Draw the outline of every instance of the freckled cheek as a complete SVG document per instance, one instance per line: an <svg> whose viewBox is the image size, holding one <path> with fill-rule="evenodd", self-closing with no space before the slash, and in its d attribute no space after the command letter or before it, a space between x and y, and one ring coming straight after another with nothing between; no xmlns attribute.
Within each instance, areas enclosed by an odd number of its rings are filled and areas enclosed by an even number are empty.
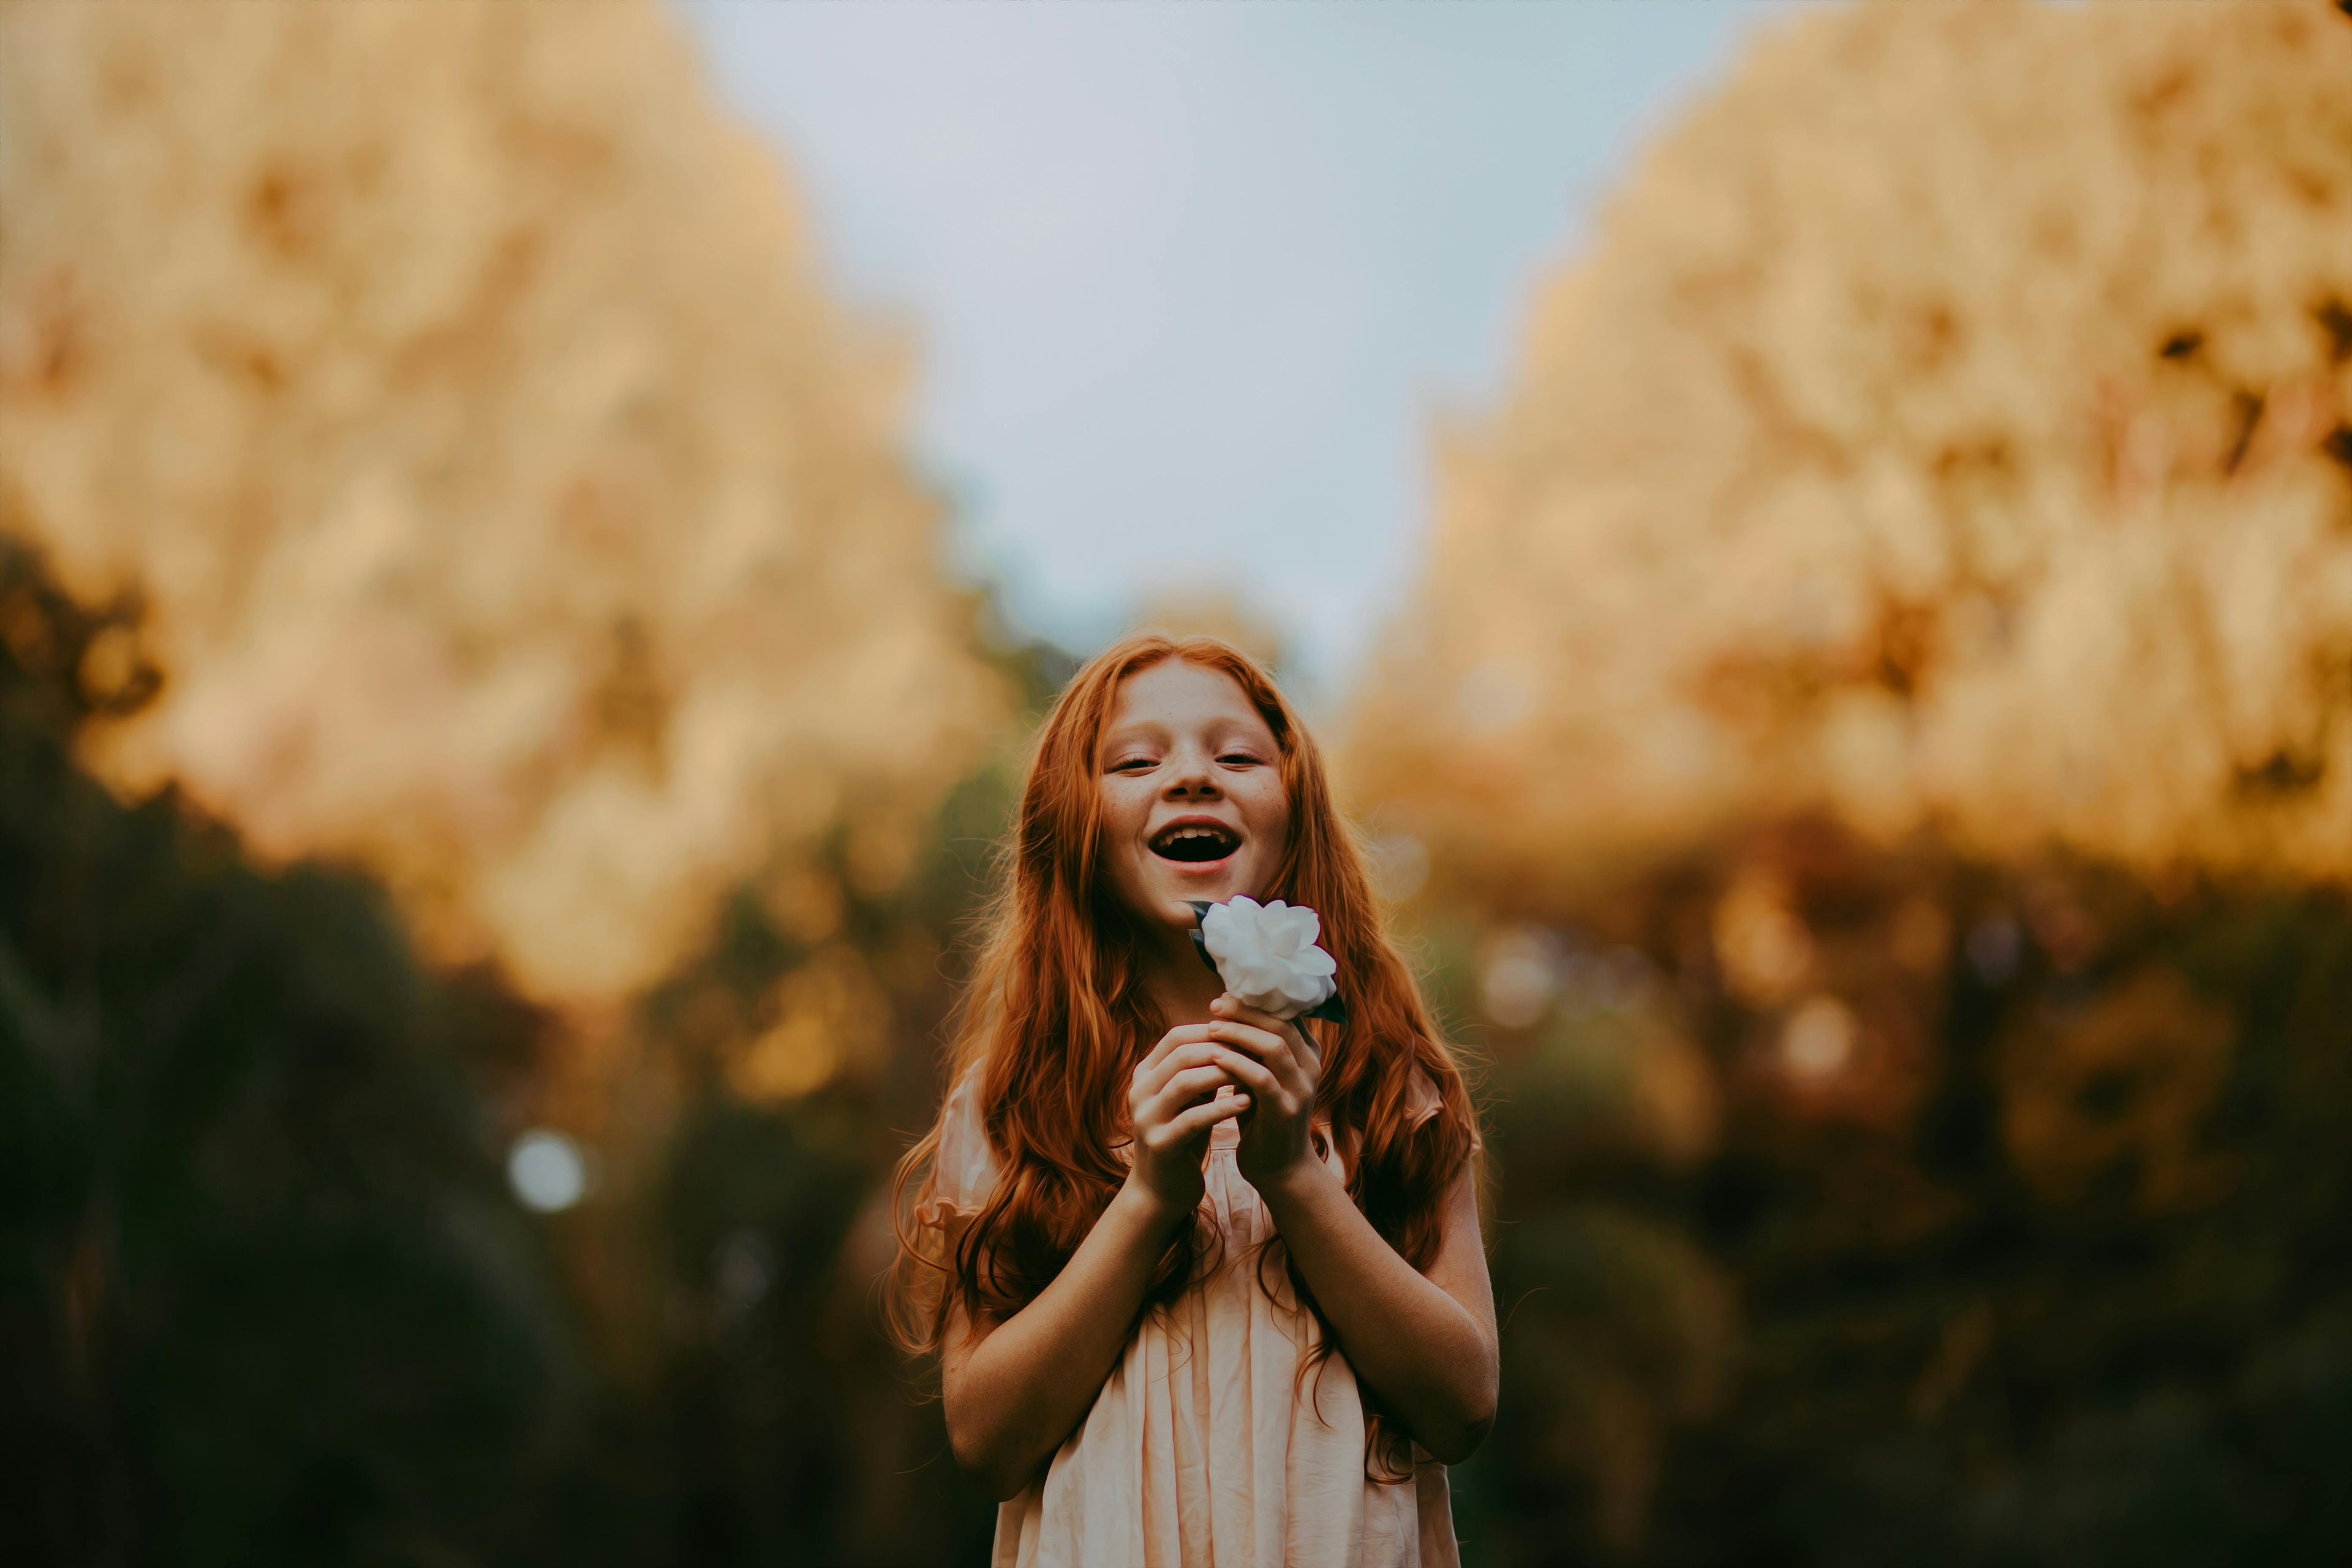
<svg viewBox="0 0 2352 1568"><path fill-rule="evenodd" d="M1139 841L1149 815L1150 804L1148 799L1139 802L1132 798L1125 792L1107 791L1103 802L1105 823L1112 838L1125 842Z"/></svg>
<svg viewBox="0 0 2352 1568"><path fill-rule="evenodd" d="M1279 798L1272 801L1256 803L1246 817L1253 848L1271 861L1279 858L1286 838L1286 814Z"/></svg>

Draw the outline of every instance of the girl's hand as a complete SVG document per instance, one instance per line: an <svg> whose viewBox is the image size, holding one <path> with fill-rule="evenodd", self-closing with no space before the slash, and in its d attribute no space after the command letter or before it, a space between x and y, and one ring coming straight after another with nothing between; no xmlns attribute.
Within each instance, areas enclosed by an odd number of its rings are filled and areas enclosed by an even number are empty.
<svg viewBox="0 0 2352 1568"><path fill-rule="evenodd" d="M1213 1025L1187 1025L1170 1030L1134 1071L1129 1092L1133 1157L1127 1185L1148 1197L1169 1215L1190 1215L1201 1203L1205 1188L1202 1168L1213 1127L1248 1110L1253 1100L1246 1091L1216 1099L1217 1091L1236 1080L1218 1061L1220 1048L1210 1040Z"/></svg>
<svg viewBox="0 0 2352 1568"><path fill-rule="evenodd" d="M1228 993L1212 1004L1213 1022L1205 1026L1217 1051L1214 1060L1254 1101L1254 1112L1242 1121L1236 1163L1244 1178L1262 1191L1303 1162L1311 1162L1310 1142L1320 1063L1316 1045L1295 1025L1247 1006Z"/></svg>

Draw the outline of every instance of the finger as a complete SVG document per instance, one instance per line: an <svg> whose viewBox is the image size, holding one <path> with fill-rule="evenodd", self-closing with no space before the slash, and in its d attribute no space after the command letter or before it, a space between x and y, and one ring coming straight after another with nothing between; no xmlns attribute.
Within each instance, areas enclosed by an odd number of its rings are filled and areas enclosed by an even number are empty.
<svg viewBox="0 0 2352 1568"><path fill-rule="evenodd" d="M1247 1054L1265 1064L1286 1088L1302 1096L1312 1095L1313 1079L1306 1072L1287 1039L1281 1035L1257 1027L1227 1021L1212 1024L1213 1040Z"/></svg>
<svg viewBox="0 0 2352 1568"><path fill-rule="evenodd" d="M1260 1059L1269 1059L1276 1055L1290 1053L1291 1046L1280 1032L1234 1020L1219 1019L1207 1025L1211 1043L1246 1049Z"/></svg>
<svg viewBox="0 0 2352 1568"><path fill-rule="evenodd" d="M1320 1045L1303 1019L1295 1018L1285 1020L1243 1003L1227 994L1212 1007L1223 1016L1276 1033L1289 1042L1292 1051L1312 1071L1319 1073Z"/></svg>
<svg viewBox="0 0 2352 1568"><path fill-rule="evenodd" d="M1202 1038L1202 1025L1192 1024L1173 1027L1166 1031L1139 1065L1139 1068L1150 1068L1162 1061L1171 1050L1181 1047L1184 1044Z"/></svg>
<svg viewBox="0 0 2352 1568"><path fill-rule="evenodd" d="M1145 1093L1154 1092L1171 1072L1170 1058L1188 1046L1195 1046L1208 1038L1207 1025L1187 1025L1170 1029L1138 1067L1135 1079L1136 1089Z"/></svg>
<svg viewBox="0 0 2352 1568"><path fill-rule="evenodd" d="M1222 1121L1239 1116L1249 1109L1252 1102L1248 1094L1237 1094L1212 1100L1188 1110L1166 1124L1166 1132L1171 1142L1181 1142L1197 1135Z"/></svg>
<svg viewBox="0 0 2352 1568"><path fill-rule="evenodd" d="M1286 1021L1259 1008L1254 1007L1227 992L1213 1005L1213 1011L1223 1017L1280 1033L1289 1026Z"/></svg>
<svg viewBox="0 0 2352 1568"><path fill-rule="evenodd" d="M1310 1078L1319 1081L1321 1056L1320 1043L1314 1033L1301 1024L1294 1022L1290 1026L1293 1051Z"/></svg>
<svg viewBox="0 0 2352 1568"><path fill-rule="evenodd" d="M1170 1084L1158 1095L1135 1110L1134 1124L1139 1131L1168 1124L1184 1110L1234 1083L1233 1078L1222 1067L1209 1066L1193 1070L1196 1075Z"/></svg>
<svg viewBox="0 0 2352 1568"><path fill-rule="evenodd" d="M1234 1081L1231 1074L1222 1065L1205 1065L1176 1075L1145 1107L1138 1121L1144 1124L1164 1124L1198 1100L1213 1095Z"/></svg>
<svg viewBox="0 0 2352 1568"><path fill-rule="evenodd" d="M1281 1035L1289 1041L1295 1053L1300 1054L1302 1058L1319 1062L1320 1046L1302 1016L1284 1019L1241 1003L1236 997L1231 1016L1236 1020L1271 1030Z"/></svg>
<svg viewBox="0 0 2352 1568"><path fill-rule="evenodd" d="M1148 1075L1139 1074L1132 1090L1130 1105L1138 1106L1159 1096L1171 1079L1183 1071L1213 1064L1216 1058L1216 1046L1205 1037L1206 1026L1199 1026L1204 1032L1204 1037L1180 1045L1170 1051Z"/></svg>
<svg viewBox="0 0 2352 1568"><path fill-rule="evenodd" d="M1231 1077L1240 1091L1252 1093L1273 1104L1279 1098L1281 1086L1276 1075L1261 1062L1237 1052L1227 1051L1222 1054L1219 1064Z"/></svg>

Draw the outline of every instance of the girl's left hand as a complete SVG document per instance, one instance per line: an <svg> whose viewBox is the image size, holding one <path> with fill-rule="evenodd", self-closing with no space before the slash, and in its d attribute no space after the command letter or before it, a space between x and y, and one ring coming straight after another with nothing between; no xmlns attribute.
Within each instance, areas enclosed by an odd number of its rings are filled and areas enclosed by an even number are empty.
<svg viewBox="0 0 2352 1568"><path fill-rule="evenodd" d="M1251 1109L1239 1119L1240 1142L1235 1152L1240 1172L1253 1185L1262 1189L1302 1162L1312 1162L1311 1139L1320 1063L1316 1045L1295 1023L1283 1021L1244 1005L1227 993L1212 1003L1211 1040L1219 1048L1218 1062L1251 1097Z"/></svg>

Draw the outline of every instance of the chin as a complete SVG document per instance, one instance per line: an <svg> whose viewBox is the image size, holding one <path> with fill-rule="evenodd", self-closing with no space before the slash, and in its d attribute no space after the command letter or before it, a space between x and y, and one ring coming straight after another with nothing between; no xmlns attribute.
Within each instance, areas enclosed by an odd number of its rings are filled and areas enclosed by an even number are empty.
<svg viewBox="0 0 2352 1568"><path fill-rule="evenodd" d="M1154 856L1147 868L1146 885L1150 889L1150 904L1164 910L1170 921L1190 930L1196 921L1191 904L1196 901L1223 902L1237 895L1255 896L1255 879L1244 873L1240 868L1221 866L1195 870L1189 867L1176 873Z"/></svg>

